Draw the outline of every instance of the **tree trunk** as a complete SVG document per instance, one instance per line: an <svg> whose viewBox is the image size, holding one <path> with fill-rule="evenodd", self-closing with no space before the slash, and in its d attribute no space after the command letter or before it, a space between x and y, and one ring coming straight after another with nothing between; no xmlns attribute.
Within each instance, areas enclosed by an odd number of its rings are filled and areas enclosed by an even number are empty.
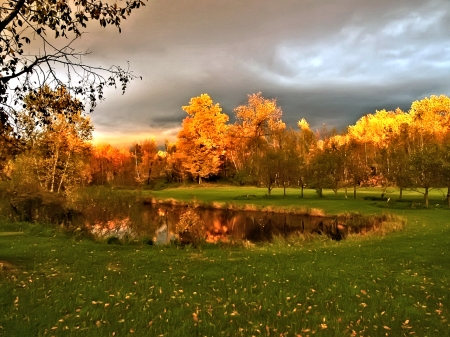
<svg viewBox="0 0 450 337"><path fill-rule="evenodd" d="M447 198L448 205L450 208L450 187L448 187L447 195L446 199Z"/></svg>
<svg viewBox="0 0 450 337"><path fill-rule="evenodd" d="M101 185L104 185L104 174L103 170L104 172L103 167L103 160L102 158L100 164L101 162Z"/></svg>
<svg viewBox="0 0 450 337"><path fill-rule="evenodd" d="M302 182L301 189L301 197L303 200L304 196L304 186Z"/></svg>
<svg viewBox="0 0 450 337"><path fill-rule="evenodd" d="M348 196L348 189L346 185L345 187L345 197L347 200Z"/></svg>
<svg viewBox="0 0 450 337"><path fill-rule="evenodd" d="M64 170L61 177L57 192L58 193L60 192L62 185L66 175L67 169L69 162L71 153L69 151L68 157L65 164Z"/></svg>
<svg viewBox="0 0 450 337"><path fill-rule="evenodd" d="M354 199L356 199L356 194L357 186L355 183L353 187L354 187L353 196L354 194Z"/></svg>
<svg viewBox="0 0 450 337"><path fill-rule="evenodd" d="M137 152L135 147L135 169L138 182L140 180L140 176L138 166Z"/></svg>
<svg viewBox="0 0 450 337"><path fill-rule="evenodd" d="M429 188L427 187L425 187L424 199L426 208L428 208L429 204L428 196L429 194Z"/></svg>
<svg viewBox="0 0 450 337"><path fill-rule="evenodd" d="M170 243L170 235L168 219L167 214L167 209L164 213L165 222L167 231L166 242L166 243Z"/></svg>
<svg viewBox="0 0 450 337"><path fill-rule="evenodd" d="M59 157L59 148L57 148L56 152L56 156L52 170L52 178L50 192L53 192L54 190L55 178L56 174L56 170L57 164Z"/></svg>
<svg viewBox="0 0 450 337"><path fill-rule="evenodd" d="M365 161L366 168L368 165L368 161L367 148L367 144L365 141L364 145Z"/></svg>
<svg viewBox="0 0 450 337"><path fill-rule="evenodd" d="M36 173L38 178L38 181L40 186L43 187L42 181L40 176L39 171L40 170L36 169ZM36 168L38 167L38 165L37 161L35 157L33 157ZM44 187L47 188L47 187L48 186Z"/></svg>
<svg viewBox="0 0 450 337"><path fill-rule="evenodd" d="M399 200L402 200L403 193L403 189L404 188L400 187L399 196Z"/></svg>
<svg viewBox="0 0 450 337"><path fill-rule="evenodd" d="M151 165L148 172L147 186L148 185L150 185L151 176L152 170Z"/></svg>

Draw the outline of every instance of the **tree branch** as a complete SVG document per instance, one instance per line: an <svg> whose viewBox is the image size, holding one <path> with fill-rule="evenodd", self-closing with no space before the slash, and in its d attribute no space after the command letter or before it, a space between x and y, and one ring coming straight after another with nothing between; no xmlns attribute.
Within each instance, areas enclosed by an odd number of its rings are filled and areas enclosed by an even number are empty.
<svg viewBox="0 0 450 337"><path fill-rule="evenodd" d="M0 77L0 82L6 83L12 79L16 78L26 73L30 72L33 68L34 67L39 64L44 62L49 58L46 56L38 58L36 57L35 61L28 66L25 66L20 72L12 74L12 75Z"/></svg>
<svg viewBox="0 0 450 337"><path fill-rule="evenodd" d="M0 31L3 31L10 22L16 17L20 10L23 6L25 4L25 0L19 0L16 4L14 8L10 14L2 21L0 21Z"/></svg>

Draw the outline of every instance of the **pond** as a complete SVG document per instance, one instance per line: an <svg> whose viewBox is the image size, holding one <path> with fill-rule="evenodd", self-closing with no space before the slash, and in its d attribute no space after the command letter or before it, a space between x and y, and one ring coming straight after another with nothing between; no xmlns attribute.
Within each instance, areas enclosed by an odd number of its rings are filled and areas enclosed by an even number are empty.
<svg viewBox="0 0 450 337"><path fill-rule="evenodd" d="M208 242L247 240L253 242L271 241L275 236L287 237L292 234L298 233L306 235L311 234L318 234L338 241L346 238L348 234L364 234L370 231L380 229L385 222L382 217L374 217L368 222L357 220L362 218L357 215L349 217L335 217L303 215L299 214L237 210L181 206L175 205L146 203L127 215L119 216L120 212L108 221L95 221L87 226L88 230L97 237L104 238L114 236L120 238L143 239L158 243L165 243L175 238L175 228L180 219L181 215L191 210L204 222L205 236Z"/></svg>
<svg viewBox="0 0 450 337"><path fill-rule="evenodd" d="M286 237L293 233L315 233L325 235L335 240L341 240L347 233L346 228L339 224L337 217L323 217L283 213L205 208L198 207L192 209L204 223L205 231L205 236L209 242L235 240L247 240L252 242L271 241L274 236L281 236ZM159 242L169 240L175 231L175 227L179 220L181 215L191 208L184 206L178 206L159 204L147 204L141 209L142 217L140 224L136 226L136 221L129 223L127 219L115 222L101 228L94 229L95 233L105 236L114 234L119 235L129 232L130 228L139 236L156 237Z"/></svg>

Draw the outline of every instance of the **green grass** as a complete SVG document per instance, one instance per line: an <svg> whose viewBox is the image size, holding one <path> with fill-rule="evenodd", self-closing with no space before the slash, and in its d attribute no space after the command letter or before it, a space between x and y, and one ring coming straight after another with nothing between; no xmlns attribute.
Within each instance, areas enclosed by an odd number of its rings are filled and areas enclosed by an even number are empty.
<svg viewBox="0 0 450 337"><path fill-rule="evenodd" d="M384 198L390 198L389 202L364 200L365 197L381 197L382 190L378 188L358 188L356 200L349 188L347 199L343 189L336 194L331 190L323 190L324 197L320 199L314 189L304 189L304 198L300 198L300 189L287 189L286 196L283 195L283 189L279 188L273 189L271 196L267 196L267 190L263 188L247 187L233 187L215 186L211 188L206 188L195 186L169 189L158 191L142 191L142 197L154 197L159 200L169 200L173 199L188 203L201 203L207 205L217 204L225 207L246 208L248 204L254 205L258 210L272 210L276 209L293 210L303 210L307 211L313 209L320 210L329 215L336 215L354 211L366 214L379 214L386 212L401 214L405 211L415 210L423 208L423 194L413 191L403 191L403 202L397 202L400 192L394 188L388 188L384 194ZM430 192L429 199L430 209L447 209L445 198L441 191L435 189Z"/></svg>
<svg viewBox="0 0 450 337"><path fill-rule="evenodd" d="M263 206L320 208L326 213L357 211L366 214L392 212L406 217L408 221L406 230L382 236L351 237L347 240L338 242L323 240L294 245L278 240L271 244L242 247L208 247L201 249L135 245L109 245L73 238L55 229L39 225L0 223L0 336L272 336L447 336L450 330L450 218L447 208L436 207L429 209L392 207L387 209L375 202L363 199L363 191L358 191L358 200L348 199L328 193L322 201L310 190L303 201L293 196L284 199L278 189L272 199L264 198L264 189L222 187L218 189L190 188L152 192L152 196L190 200L194 195L197 201L245 204L250 202ZM246 194L255 194L254 200L235 199ZM367 190L366 195L380 195L379 190ZM431 198L438 200L438 193Z"/></svg>

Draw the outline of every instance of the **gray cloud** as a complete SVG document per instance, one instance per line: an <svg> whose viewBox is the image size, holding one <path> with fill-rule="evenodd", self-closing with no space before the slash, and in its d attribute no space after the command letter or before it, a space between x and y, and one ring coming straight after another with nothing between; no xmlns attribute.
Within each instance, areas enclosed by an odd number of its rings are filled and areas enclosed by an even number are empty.
<svg viewBox="0 0 450 337"><path fill-rule="evenodd" d="M283 111L283 119L292 127L301 118L305 118L315 127L320 127L324 122L331 127L343 128L367 113L372 113L377 109L408 109L412 101L434 94L449 94L450 56L450 3L446 0L378 0L284 0L263 2L256 0L182 0L172 1L154 0L122 24L123 31L120 35L113 29L106 30L95 26L80 40L79 47L90 50L89 63L106 65L129 62L135 73L143 76L143 80L133 82L124 97L117 91L107 91L107 100L98 107L92 117L99 134L138 136L174 137L185 115L180 106L188 104L191 97L207 93L232 117L234 107L246 102L248 94L260 91L267 97L276 98Z"/></svg>

